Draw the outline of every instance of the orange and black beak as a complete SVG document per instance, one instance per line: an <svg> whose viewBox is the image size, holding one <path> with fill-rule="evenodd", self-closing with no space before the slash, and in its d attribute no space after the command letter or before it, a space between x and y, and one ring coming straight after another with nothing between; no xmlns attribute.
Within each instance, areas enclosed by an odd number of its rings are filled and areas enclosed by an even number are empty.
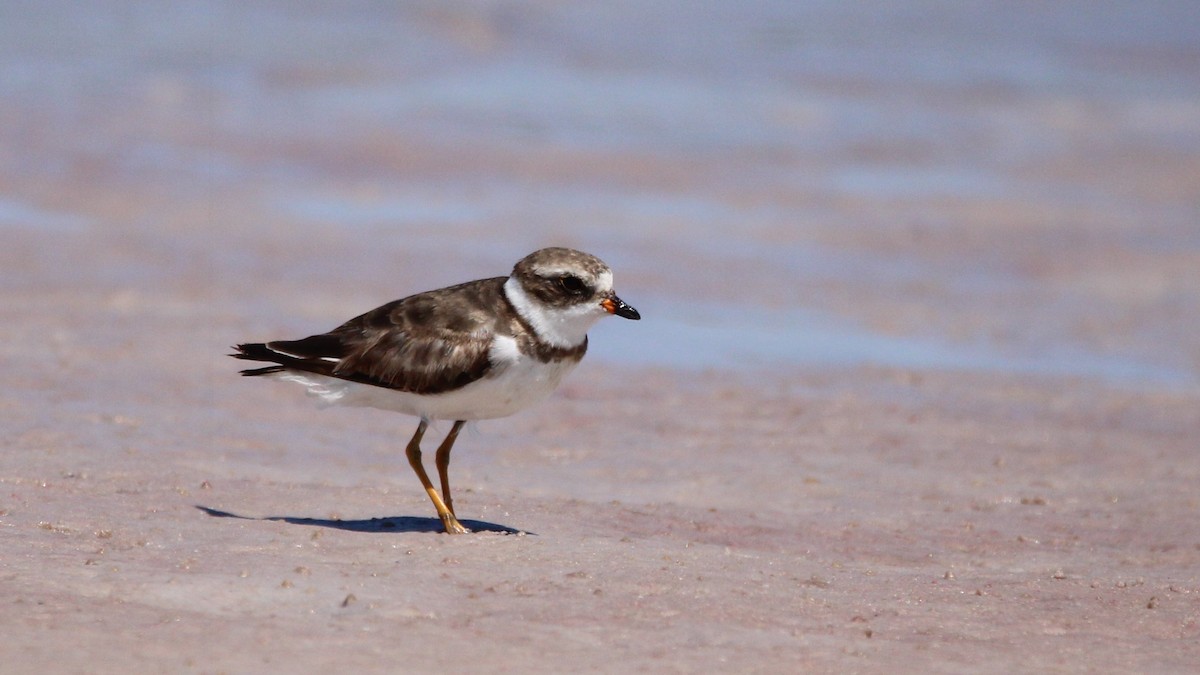
<svg viewBox="0 0 1200 675"><path fill-rule="evenodd" d="M614 294L604 299L600 304L607 312L627 319L638 320L641 318L639 312L634 308L623 301Z"/></svg>

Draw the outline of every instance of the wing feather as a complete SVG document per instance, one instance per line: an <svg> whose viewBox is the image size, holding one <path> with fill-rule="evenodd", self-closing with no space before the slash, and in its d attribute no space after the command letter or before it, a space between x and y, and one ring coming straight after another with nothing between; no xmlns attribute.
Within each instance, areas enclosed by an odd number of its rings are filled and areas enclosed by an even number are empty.
<svg viewBox="0 0 1200 675"><path fill-rule="evenodd" d="M435 394L456 389L488 375L494 369L488 354L500 321L512 320L494 308L508 306L503 294L504 277L468 283L411 296L384 305L348 321L332 331L297 340L237 345L234 357L279 364L242 372L248 375L262 375L287 369L298 370L420 394Z"/></svg>

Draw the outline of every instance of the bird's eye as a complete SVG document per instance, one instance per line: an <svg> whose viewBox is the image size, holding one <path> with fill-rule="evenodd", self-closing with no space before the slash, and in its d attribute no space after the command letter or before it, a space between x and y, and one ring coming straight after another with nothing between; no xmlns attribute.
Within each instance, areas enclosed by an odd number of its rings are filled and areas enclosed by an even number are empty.
<svg viewBox="0 0 1200 675"><path fill-rule="evenodd" d="M583 295L587 290L586 284L578 277L571 275L565 275L558 278L558 285L567 292L573 295Z"/></svg>

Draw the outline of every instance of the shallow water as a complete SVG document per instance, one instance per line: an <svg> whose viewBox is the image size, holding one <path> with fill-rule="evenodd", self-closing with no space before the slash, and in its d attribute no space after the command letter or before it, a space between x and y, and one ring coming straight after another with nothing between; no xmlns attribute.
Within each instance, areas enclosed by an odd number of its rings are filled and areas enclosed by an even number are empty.
<svg viewBox="0 0 1200 675"><path fill-rule="evenodd" d="M599 329L594 358L687 368L880 365L1054 374L1188 386L1200 381L1200 290L1181 273L1199 263L1200 11L1190 2L1158 2L1149 11L1114 1L1025 7L864 4L853 12L825 3L759 2L697 10L689 4L582 6L408 4L396 7L286 10L213 2L172 9L117 4L84 21L69 2L0 8L0 171L0 229L83 239L99 233L148 240L158 259L91 276L123 287L153 289L177 259L197 260L213 286L239 298L263 269L279 269L302 303L307 286L374 283L363 299L405 294L463 278L502 274L517 257L543 244L568 244L595 251L615 266L621 291L645 311L642 325ZM246 298L245 313L279 307L278 323L297 305ZM88 279L86 260L67 276Z"/></svg>
<svg viewBox="0 0 1200 675"><path fill-rule="evenodd" d="M800 309L774 310L740 307L708 307L699 312L660 301L644 305L642 325L632 328L606 325L594 331L589 356L615 364L633 364L696 370L746 369L763 370L793 367L831 369L869 365L906 369L989 372L1093 378L1116 384L1140 384L1150 386L1195 387L1199 382L1194 371L1151 360L1140 360L1088 350L1084 345L1059 344L1034 352L1021 352L1000 344L968 343L876 333L826 313Z"/></svg>

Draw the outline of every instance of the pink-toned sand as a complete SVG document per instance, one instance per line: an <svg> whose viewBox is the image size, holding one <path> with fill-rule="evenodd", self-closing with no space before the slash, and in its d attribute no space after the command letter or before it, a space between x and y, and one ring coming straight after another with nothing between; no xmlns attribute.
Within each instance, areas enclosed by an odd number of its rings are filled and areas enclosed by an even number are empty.
<svg viewBox="0 0 1200 675"><path fill-rule="evenodd" d="M857 10L753 2L719 17L680 6L456 5L437 3L331 8L200 3L188 11L115 4L88 15L69 2L0 9L0 574L0 673L593 672L1196 672L1200 665L1200 96L1192 5L1165 2L1153 16L1085 2L1019 12L997 6ZM321 410L287 385L240 378L226 348L237 341L306 336L405 293L505 272L522 254L549 243L584 247L614 265L618 289L646 318L597 326L586 361L551 401L508 419L482 423L459 439L452 467L457 512L478 534L445 536L401 451L416 421L372 410Z"/></svg>

